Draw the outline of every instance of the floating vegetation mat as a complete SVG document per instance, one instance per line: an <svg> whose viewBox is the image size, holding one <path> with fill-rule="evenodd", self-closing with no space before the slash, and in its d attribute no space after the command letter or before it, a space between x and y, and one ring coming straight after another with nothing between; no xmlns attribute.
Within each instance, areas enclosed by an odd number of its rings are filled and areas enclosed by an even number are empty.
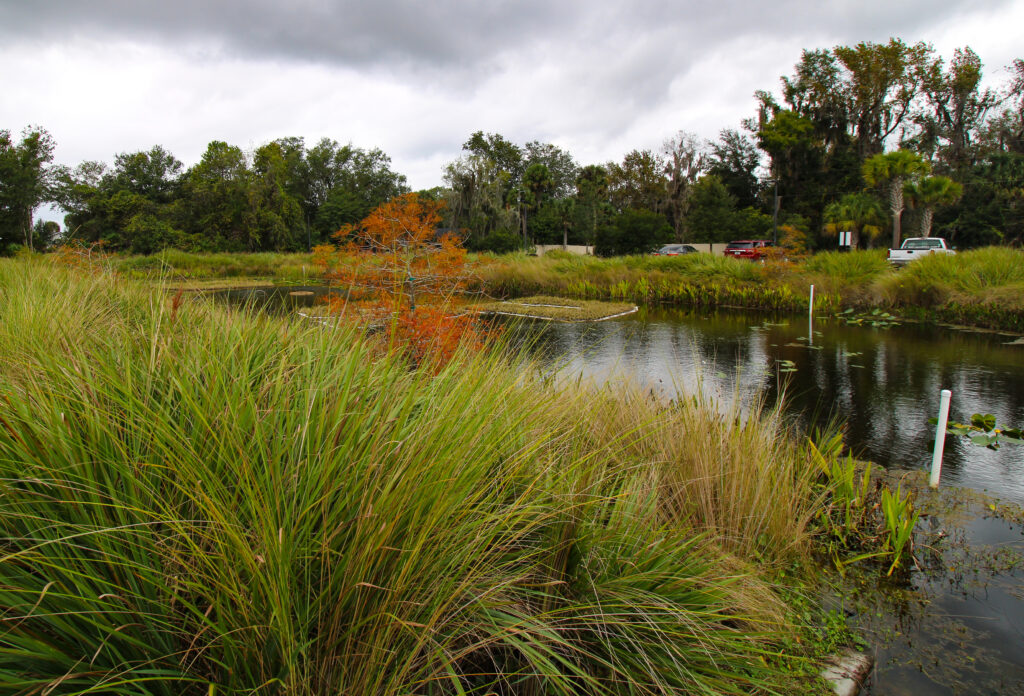
<svg viewBox="0 0 1024 696"><path fill-rule="evenodd" d="M475 311L488 314L523 317L546 320L571 322L582 321L601 321L634 313L639 309L635 304L571 299L548 296L533 296L511 300L487 303L474 306Z"/></svg>

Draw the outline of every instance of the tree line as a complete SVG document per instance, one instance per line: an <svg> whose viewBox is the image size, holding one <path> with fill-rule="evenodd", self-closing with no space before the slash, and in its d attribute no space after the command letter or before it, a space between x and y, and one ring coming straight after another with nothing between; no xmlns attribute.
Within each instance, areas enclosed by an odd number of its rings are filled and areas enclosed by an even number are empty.
<svg viewBox="0 0 1024 696"><path fill-rule="evenodd" d="M850 231L854 247L896 243L903 234L942 234L962 247L1024 243L1024 60L1014 60L1001 87L984 88L982 60L968 47L957 49L947 62L928 45L891 41L803 51L791 75L781 77L780 90L755 92L755 114L708 143L682 130L657 149L634 149L619 161L580 166L570 153L554 144L534 141L519 145L496 133L475 132L463 143L461 156L446 166L442 185L419 196L445 202L442 228L462 236L468 249L502 252L535 243L592 245L602 254L644 252L664 242L712 242L776 236L812 248L835 248L837 232ZM279 138L250 153L221 141L211 142L199 163L188 169L163 147L115 156L113 165L86 161L72 169L52 165L55 143L43 128L26 128L17 142L8 131L0 131L0 252L20 245L40 249L60 238L103 243L110 249L146 254L169 246L200 251L301 250L325 241L340 227L363 219L380 204L409 191L405 177L393 171L389 157L378 149L366 150L325 139L308 148L302 138ZM33 210L49 201L66 211L64 228L33 220Z"/></svg>

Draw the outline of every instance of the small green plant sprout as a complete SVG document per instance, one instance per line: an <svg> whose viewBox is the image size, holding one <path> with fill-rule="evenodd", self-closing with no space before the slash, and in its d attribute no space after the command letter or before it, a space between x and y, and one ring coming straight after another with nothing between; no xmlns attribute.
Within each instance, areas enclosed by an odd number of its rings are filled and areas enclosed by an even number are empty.
<svg viewBox="0 0 1024 696"><path fill-rule="evenodd" d="M904 555L912 557L912 534L920 513L913 508L912 499L912 492L907 492L905 497L899 485L894 493L888 488L883 489L881 503L888 535L884 546L892 553L892 563L887 573L889 577L900 565Z"/></svg>
<svg viewBox="0 0 1024 696"><path fill-rule="evenodd" d="M995 416L991 414L982 414L976 413L971 416L969 423L949 422L945 433L969 438L974 445L985 447L997 451L1002 444L1024 444L1024 433L1021 428L1001 426L997 425ZM932 425L937 425L937 418L930 418L928 422Z"/></svg>
<svg viewBox="0 0 1024 696"><path fill-rule="evenodd" d="M891 314L878 308L873 309L871 312L857 313L854 308L849 308L835 315L835 316L848 325L861 326L869 326L874 328L887 329L900 324L898 318Z"/></svg>

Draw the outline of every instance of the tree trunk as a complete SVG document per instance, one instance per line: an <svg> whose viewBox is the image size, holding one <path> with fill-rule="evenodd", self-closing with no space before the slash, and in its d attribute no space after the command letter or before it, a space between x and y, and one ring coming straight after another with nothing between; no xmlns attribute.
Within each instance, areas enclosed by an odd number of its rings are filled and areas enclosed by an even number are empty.
<svg viewBox="0 0 1024 696"><path fill-rule="evenodd" d="M527 230L527 218L526 209L527 208L523 207L521 216L522 226L522 231L524 248L528 245Z"/></svg>
<svg viewBox="0 0 1024 696"><path fill-rule="evenodd" d="M920 233L922 237L928 238L930 235L932 225L934 210L930 207L925 207L921 212L921 226Z"/></svg>
<svg viewBox="0 0 1024 696"><path fill-rule="evenodd" d="M892 248L896 249L900 248L902 239L901 230L901 215L904 208L903 191L903 177L897 177L892 181L890 191L890 204L893 215L893 243Z"/></svg>
<svg viewBox="0 0 1024 696"><path fill-rule="evenodd" d="M25 236L26 246L29 251L33 251L33 212L31 208L27 208L24 219L25 229Z"/></svg>

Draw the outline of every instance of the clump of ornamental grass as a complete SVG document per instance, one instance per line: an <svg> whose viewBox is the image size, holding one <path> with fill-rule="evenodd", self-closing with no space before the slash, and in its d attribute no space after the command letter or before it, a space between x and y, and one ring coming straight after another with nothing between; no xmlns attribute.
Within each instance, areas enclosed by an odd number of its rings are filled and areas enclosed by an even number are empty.
<svg viewBox="0 0 1024 696"><path fill-rule="evenodd" d="M906 265L898 274L919 284L947 288L960 293L977 293L989 288L1024 283L1024 254L1021 250L1002 247L988 247L979 249L961 252L954 255L946 254L931 254Z"/></svg>
<svg viewBox="0 0 1024 696"><path fill-rule="evenodd" d="M645 444L641 433L678 438L637 414L616 425L609 414L594 421L592 394L544 386L491 353L463 354L437 370L419 370L356 332L228 310L95 275L28 262L0 261L0 525L0 691L7 693L202 694L545 694L772 693L803 690L773 666L779 639L788 632L770 588L758 584L719 544L716 537L774 530L773 523L728 522L728 515L750 516L727 498L734 485L709 482L709 500L686 504L688 471L701 472L698 464L674 464L686 445ZM704 423L727 439L736 427L709 417ZM606 396L605 406L625 411L636 402ZM726 546L741 551L748 546L733 538Z"/></svg>
<svg viewBox="0 0 1024 696"><path fill-rule="evenodd" d="M833 291L841 291L848 287L856 287L868 285L891 270L886 257L886 249L876 250L854 250L846 252L820 252L807 258L803 269L805 273L813 277L817 283Z"/></svg>
<svg viewBox="0 0 1024 696"><path fill-rule="evenodd" d="M616 442L615 459L643 463L650 468L658 491L660 515L668 524L688 526L718 540L725 548L742 557L781 561L801 556L810 550L811 520L819 506L821 491L811 453L798 444L802 441L784 422L780 408L767 409L760 401L744 407L737 396L712 403L703 393L667 404L636 388L620 387L593 397L591 425L597 443Z"/></svg>
<svg viewBox="0 0 1024 696"><path fill-rule="evenodd" d="M940 254L927 255L908 264L897 272L879 279L872 288L879 302L914 313L924 309L933 310L938 318L977 325L1010 328L1019 328L1024 320L1024 304L1020 290L1024 285L1024 251L1000 247L988 247L958 253L954 255Z"/></svg>

